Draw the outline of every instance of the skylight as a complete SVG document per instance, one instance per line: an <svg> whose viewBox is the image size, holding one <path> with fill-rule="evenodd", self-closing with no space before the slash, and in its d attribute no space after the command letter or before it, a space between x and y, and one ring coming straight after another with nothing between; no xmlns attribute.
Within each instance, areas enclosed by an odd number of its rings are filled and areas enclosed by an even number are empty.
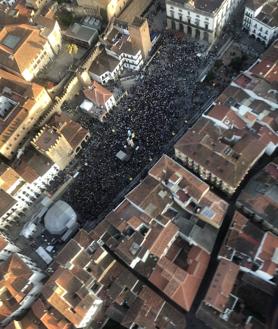
<svg viewBox="0 0 278 329"><path fill-rule="evenodd" d="M20 40L20 37L15 35L9 34L2 40L2 44L7 47L14 50L18 44Z"/></svg>

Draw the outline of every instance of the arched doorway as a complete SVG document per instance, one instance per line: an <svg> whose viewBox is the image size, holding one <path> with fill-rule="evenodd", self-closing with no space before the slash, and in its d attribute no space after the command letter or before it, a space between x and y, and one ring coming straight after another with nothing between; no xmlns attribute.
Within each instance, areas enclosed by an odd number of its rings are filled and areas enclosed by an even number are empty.
<svg viewBox="0 0 278 329"><path fill-rule="evenodd" d="M190 36L192 36L192 27L191 26L187 26L187 34Z"/></svg>
<svg viewBox="0 0 278 329"><path fill-rule="evenodd" d="M205 41L209 41L209 34L206 30L204 33L204 39Z"/></svg>
<svg viewBox="0 0 278 329"><path fill-rule="evenodd" d="M200 31L201 30L197 29L195 31L195 38L198 40L200 40Z"/></svg>
<svg viewBox="0 0 278 329"><path fill-rule="evenodd" d="M176 21L172 20L171 21L172 30L175 30L176 29L175 22Z"/></svg>
<svg viewBox="0 0 278 329"><path fill-rule="evenodd" d="M183 25L180 21L179 26L179 31L182 31L183 33L184 29Z"/></svg>

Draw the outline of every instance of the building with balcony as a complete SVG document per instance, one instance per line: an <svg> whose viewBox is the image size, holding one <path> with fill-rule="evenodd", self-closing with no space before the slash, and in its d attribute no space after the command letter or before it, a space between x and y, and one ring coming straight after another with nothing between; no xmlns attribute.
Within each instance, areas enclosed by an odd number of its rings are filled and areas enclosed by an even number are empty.
<svg viewBox="0 0 278 329"><path fill-rule="evenodd" d="M0 70L0 153L5 157L9 159L14 158L24 139L51 103L51 99L44 87L41 86L35 83L27 82L21 78L1 69Z"/></svg>
<svg viewBox="0 0 278 329"><path fill-rule="evenodd" d="M2 196L0 210L1 208L0 215L1 221L0 228L8 234L15 223L19 225L20 218L25 212L42 193L58 173L60 170L55 164L37 152L29 148L18 161L13 164L13 168L2 163L0 163L0 189Z"/></svg>
<svg viewBox="0 0 278 329"><path fill-rule="evenodd" d="M248 0L245 5L244 17L242 25L243 29L247 31L249 35L257 39L262 42L267 46L271 41L277 37L278 33L278 14L277 1L273 0Z"/></svg>
<svg viewBox="0 0 278 329"><path fill-rule="evenodd" d="M219 36L223 28L227 23L232 15L240 4L241 0L166 0L167 27L173 30L182 31L190 37L200 40L205 40L211 43Z"/></svg>
<svg viewBox="0 0 278 329"><path fill-rule="evenodd" d="M91 78L102 84L106 83L110 80L114 80L119 77L123 70L137 71L141 68L151 49L152 45L150 37L150 33L148 23L146 19L139 17L135 17L132 23L129 24L116 20L110 26L102 41L105 48L96 58L90 67L89 71Z"/></svg>
<svg viewBox="0 0 278 329"><path fill-rule="evenodd" d="M237 189L249 171L263 155L268 152L270 145L272 154L274 150L271 144L276 144L277 136L264 131L264 129L256 131L248 128L244 126L240 128L239 119L236 125L233 121L228 123L228 119L221 125L209 118L210 113L205 117L200 118L195 125L187 131L183 137L175 144L175 154L184 164L199 175L202 179L207 181L229 195L232 195Z"/></svg>

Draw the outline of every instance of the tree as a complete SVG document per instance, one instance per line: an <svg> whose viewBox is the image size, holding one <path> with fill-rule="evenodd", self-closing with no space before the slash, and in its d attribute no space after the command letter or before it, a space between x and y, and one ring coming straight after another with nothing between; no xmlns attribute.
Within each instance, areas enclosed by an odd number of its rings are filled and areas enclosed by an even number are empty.
<svg viewBox="0 0 278 329"><path fill-rule="evenodd" d="M63 10L59 13L58 17L59 23L61 23L62 26L67 27L71 25L73 23L74 19L74 18L71 12L68 12Z"/></svg>
<svg viewBox="0 0 278 329"><path fill-rule="evenodd" d="M239 56L232 59L230 65L234 71L238 72L242 69L243 65L247 58L248 57L244 54L241 56Z"/></svg>
<svg viewBox="0 0 278 329"><path fill-rule="evenodd" d="M215 74L212 70L210 71L209 71L205 79L206 82L210 82L215 79Z"/></svg>

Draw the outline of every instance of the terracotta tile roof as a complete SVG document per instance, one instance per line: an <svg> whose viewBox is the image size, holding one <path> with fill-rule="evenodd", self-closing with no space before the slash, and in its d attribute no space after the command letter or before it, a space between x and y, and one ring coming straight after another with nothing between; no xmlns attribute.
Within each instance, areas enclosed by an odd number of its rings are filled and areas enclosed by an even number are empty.
<svg viewBox="0 0 278 329"><path fill-rule="evenodd" d="M20 78L10 73L5 71L0 68L0 96L8 98L13 104L8 116L4 118L0 117L0 148L12 136L15 131L27 118L29 114L34 108L37 104L42 93L45 91L43 87L35 83L27 82Z"/></svg>
<svg viewBox="0 0 278 329"><path fill-rule="evenodd" d="M0 32L0 67L6 69L15 73L22 74L25 69L29 68L29 67L34 59L37 58L42 51L47 41L41 34L41 30L36 27L29 25L23 24L5 26ZM12 38L15 40L13 45L11 42L11 47L6 46L7 42L6 43L7 38Z"/></svg>
<svg viewBox="0 0 278 329"><path fill-rule="evenodd" d="M192 196L195 200L199 201L209 190L209 185L201 180L196 176L169 157L167 155L163 155L158 161L149 171L149 175L156 179L156 180L161 182L169 180L178 179L180 176L182 181L181 184L183 188L186 187L188 195Z"/></svg>
<svg viewBox="0 0 278 329"><path fill-rule="evenodd" d="M4 191L5 190L0 189L0 217L4 215L16 202L11 196Z"/></svg>
<svg viewBox="0 0 278 329"><path fill-rule="evenodd" d="M7 192L8 192L8 190L16 184L22 179L15 170L8 166L3 163L0 163L0 188Z"/></svg>
<svg viewBox="0 0 278 329"><path fill-rule="evenodd" d="M104 51L103 52L99 54L93 62L89 70L90 72L95 74L99 76L107 72L112 72L119 66L120 62L120 61L109 55Z"/></svg>
<svg viewBox="0 0 278 329"><path fill-rule="evenodd" d="M130 218L127 222L129 226L135 230L137 230L143 222L141 219L135 216L134 216Z"/></svg>
<svg viewBox="0 0 278 329"><path fill-rule="evenodd" d="M81 228L78 232L73 238L78 244L84 248L86 248L91 244L92 240L88 232Z"/></svg>
<svg viewBox="0 0 278 329"><path fill-rule="evenodd" d="M88 130L84 129L80 124L74 121L68 116L62 112L58 114L53 115L49 121L43 128L38 136L32 141L33 145L41 150L47 151L56 144L60 137L63 136L71 146L75 150L89 133Z"/></svg>
<svg viewBox="0 0 278 329"><path fill-rule="evenodd" d="M141 291L140 290L139 297L143 300L144 300L148 308L157 313L158 313L161 308L164 301L161 297L152 290L146 286L145 285Z"/></svg>
<svg viewBox="0 0 278 329"><path fill-rule="evenodd" d="M189 311L191 307L207 268L210 256L209 254L202 249L196 246L192 246L187 256L187 268L183 269L171 261L166 257L162 257L158 262L154 270L148 279L184 309Z"/></svg>
<svg viewBox="0 0 278 329"><path fill-rule="evenodd" d="M55 258L55 262L59 263L61 266L65 266L67 264L71 263L76 266L79 266L83 268L90 262L90 257L83 252L82 253L83 249L74 239L70 240L58 254Z"/></svg>
<svg viewBox="0 0 278 329"><path fill-rule="evenodd" d="M221 249L220 253L222 257L229 259L232 254L240 255L241 261L239 261L239 264L247 268L252 267L252 263L255 256L263 238L264 232L260 229L253 223L244 216L237 211L236 211L232 221L226 238Z"/></svg>
<svg viewBox="0 0 278 329"><path fill-rule="evenodd" d="M233 81L233 85L236 85L242 88L247 91L251 91L255 93L257 98L258 96L261 98L265 100L263 101L268 101L273 103L277 103L277 99L276 94L275 92L268 92L273 89L277 90L278 86L275 70L274 71L274 73L272 77L270 73L265 79L261 77L258 77L252 74L251 72L247 71L243 73Z"/></svg>
<svg viewBox="0 0 278 329"><path fill-rule="evenodd" d="M21 320L14 320L8 325L3 329L45 329L46 327L41 323L38 320L34 315L32 311L31 310L26 313Z"/></svg>
<svg viewBox="0 0 278 329"><path fill-rule="evenodd" d="M153 167L149 170L149 175L165 185L170 192L173 183L178 188L176 192L172 193L183 203L186 204L186 202L193 198L194 203L199 207L200 211L201 212L194 214L199 218L218 228L221 226L227 207L227 203L225 202L209 190L209 185L204 182L196 176L164 154ZM205 215L205 208L210 212L210 216L208 219ZM185 208L189 211L189 207Z"/></svg>
<svg viewBox="0 0 278 329"><path fill-rule="evenodd" d="M161 214L165 207L172 202L170 195L167 191L167 189L160 184L157 180L152 177L148 175L145 179L126 196L127 200L141 208L147 215L151 217L155 217Z"/></svg>
<svg viewBox="0 0 278 329"><path fill-rule="evenodd" d="M245 100L250 98L250 97L245 91L238 87L233 85L230 85L220 94L215 103L218 105L222 105L230 107L235 105L235 103L241 103Z"/></svg>
<svg viewBox="0 0 278 329"><path fill-rule="evenodd" d="M272 162L251 179L243 190L238 197L237 202L245 207L250 211L267 222L272 226L278 228L278 220L277 215L278 203L276 187L277 183L278 167L278 163Z"/></svg>
<svg viewBox="0 0 278 329"><path fill-rule="evenodd" d="M0 306L0 321L2 321L5 317L10 315L20 307L20 304L24 299L29 291L33 287L30 284L29 290L23 290L27 285L29 280L33 273L31 269L26 264L17 254L12 254L8 259L0 264L0 282L1 298L2 302Z"/></svg>
<svg viewBox="0 0 278 329"><path fill-rule="evenodd" d="M229 127L233 126L239 129L243 129L246 127L246 123L237 115L235 111L226 106L221 105L217 105L213 107L213 109L206 115L217 120L221 121L221 122Z"/></svg>
<svg viewBox="0 0 278 329"><path fill-rule="evenodd" d="M5 248L9 243L8 239L4 236L4 235L0 234L0 253L4 248L5 250Z"/></svg>
<svg viewBox="0 0 278 329"><path fill-rule="evenodd" d="M41 321L42 324L43 322L44 327L48 329L72 329L74 328L70 322L69 322L60 314L53 308L51 308L48 304L43 302L41 298L40 298L32 304L32 310L37 319Z"/></svg>
<svg viewBox="0 0 278 329"><path fill-rule="evenodd" d="M99 84L95 81L93 81L93 82L89 87L84 90L83 91L84 94L86 98L93 102L97 107L105 106L106 103L113 95L108 89Z"/></svg>
<svg viewBox="0 0 278 329"><path fill-rule="evenodd" d="M272 177L277 180L278 180L278 164L273 162L271 163L269 163L264 169L265 172Z"/></svg>
<svg viewBox="0 0 278 329"><path fill-rule="evenodd" d="M47 300L47 302L61 314L70 322L75 326L78 327L90 308L96 303L97 297L91 292L89 288L85 286L85 282L83 282L77 277L68 269L58 268L55 272L46 283L42 292L43 297ZM95 309L96 313L98 308Z"/></svg>
<svg viewBox="0 0 278 329"><path fill-rule="evenodd" d="M114 209L114 213L118 216L126 221L127 221L133 217L137 217L140 220L145 223L149 223L151 220L151 219L147 214L140 210L132 204L126 199L119 205L118 205L116 209Z"/></svg>
<svg viewBox="0 0 278 329"><path fill-rule="evenodd" d="M257 258L263 261L263 265L261 269L263 271L267 273L272 276L275 275L276 272L278 268L278 237L270 232L266 232L259 251L257 255ZM274 254L275 256L276 254L275 259L274 258Z"/></svg>
<svg viewBox="0 0 278 329"><path fill-rule="evenodd" d="M264 152L267 145L256 135L247 129L236 129L236 128L225 130L216 125L210 120L202 117L193 127L189 129L185 135L175 144L175 150L187 156L213 174L234 188L238 186L248 171L261 156ZM227 141L238 135L237 141L232 145Z"/></svg>
<svg viewBox="0 0 278 329"><path fill-rule="evenodd" d="M164 227L160 233L157 238L153 243L153 244L150 248L150 252L154 255L158 257L160 257L165 253L165 249L168 248L170 243L174 240L176 235L179 231L176 225L170 222L169 222L166 227Z"/></svg>
<svg viewBox="0 0 278 329"><path fill-rule="evenodd" d="M258 77L263 78L268 81L272 83L273 82L278 82L278 72L277 63L276 63L269 59L263 59L255 65L249 69L249 73L250 72ZM278 56L278 52L277 50L277 54Z"/></svg>
<svg viewBox="0 0 278 329"><path fill-rule="evenodd" d="M208 291L204 300L204 302L220 312L224 311L229 300L229 297L232 291L238 275L240 269L239 265L236 264L224 259L222 259L219 264Z"/></svg>
<svg viewBox="0 0 278 329"><path fill-rule="evenodd" d="M29 148L25 152L18 163L15 164L14 168L15 170L26 182L31 183L33 182L41 176L42 176L53 166L53 162L49 159L42 155L40 153L33 149Z"/></svg>
<svg viewBox="0 0 278 329"><path fill-rule="evenodd" d="M247 88L248 84L253 80L251 78L243 74L242 74L234 80L235 83L241 87L246 88Z"/></svg>
<svg viewBox="0 0 278 329"><path fill-rule="evenodd" d="M278 131L278 118L276 112L268 102L268 97L264 98L262 95L259 99L252 95L252 96L248 94L240 88L235 86L228 86L223 92L216 101L217 105L223 107L219 108L215 107L210 111L209 116L213 116L214 118L222 121L226 121L231 123L234 122L234 125L243 128L246 124L251 127L257 122L266 125L275 131ZM257 91L259 94L260 92L259 87ZM257 82L258 86L259 86L259 79ZM224 108L228 108L225 111ZM242 127L242 123L245 125ZM237 114L238 118L235 117Z"/></svg>

